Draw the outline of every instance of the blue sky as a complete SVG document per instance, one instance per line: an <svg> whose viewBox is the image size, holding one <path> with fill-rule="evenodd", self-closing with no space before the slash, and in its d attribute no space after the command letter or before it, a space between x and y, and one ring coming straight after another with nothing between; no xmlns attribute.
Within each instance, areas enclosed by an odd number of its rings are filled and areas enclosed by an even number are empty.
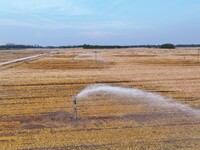
<svg viewBox="0 0 200 150"><path fill-rule="evenodd" d="M119 45L150 44L160 44L170 42L175 44L184 43L200 43L200 0L0 0L0 44L10 43L23 44L56 45L67 45L84 44Z"/></svg>

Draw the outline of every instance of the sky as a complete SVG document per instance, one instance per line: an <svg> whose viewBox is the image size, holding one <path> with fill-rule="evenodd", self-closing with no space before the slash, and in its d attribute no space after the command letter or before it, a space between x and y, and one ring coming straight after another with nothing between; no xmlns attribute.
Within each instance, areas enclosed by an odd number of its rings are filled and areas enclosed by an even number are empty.
<svg viewBox="0 0 200 150"><path fill-rule="evenodd" d="M182 44L195 44L200 43L200 0L0 0L0 45L8 43L39 45L45 46L50 45L70 45L85 44L108 45L126 45L149 44L161 44L165 43Z"/></svg>

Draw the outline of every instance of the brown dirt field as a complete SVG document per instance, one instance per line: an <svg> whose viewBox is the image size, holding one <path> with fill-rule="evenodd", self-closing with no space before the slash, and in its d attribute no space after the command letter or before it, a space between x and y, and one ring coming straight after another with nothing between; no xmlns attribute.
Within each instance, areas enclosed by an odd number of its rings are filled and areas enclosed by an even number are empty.
<svg viewBox="0 0 200 150"><path fill-rule="evenodd" d="M59 58L55 58L49 57L51 58L45 58L41 60L36 61L28 63L24 64L26 65L19 66L23 68L34 69L43 69L41 70L50 69L55 69L59 70L68 69L99 69L103 68L108 67L112 64L115 64L113 63L108 63L99 61L91 60L73 60L64 58L60 58L60 55Z"/></svg>
<svg viewBox="0 0 200 150"><path fill-rule="evenodd" d="M200 64L197 60L197 49L180 49L170 50L148 49L130 49L98 50L98 57L97 62L92 54L97 50L70 49L59 50L60 54L54 54L37 60L22 62L10 65L1 69L0 78L0 149L60 149L153 149L200 149L200 119L186 113L169 109L158 108L153 108L148 105L140 103L133 103L125 97L120 97L99 93L83 99L78 100L78 119L74 121L73 110L73 97L79 93L88 85L99 83L104 83L109 85L141 89L150 92L154 92L166 97L172 98L177 102L189 105L194 108L200 109ZM14 52L16 51L3 51L3 57L2 61L23 57L33 54L33 50L22 50ZM40 53L46 52L39 49Z"/></svg>

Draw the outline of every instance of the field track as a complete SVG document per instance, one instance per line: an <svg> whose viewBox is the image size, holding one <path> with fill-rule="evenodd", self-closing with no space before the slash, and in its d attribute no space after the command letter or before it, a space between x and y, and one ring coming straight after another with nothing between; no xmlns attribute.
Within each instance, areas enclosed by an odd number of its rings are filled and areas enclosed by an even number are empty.
<svg viewBox="0 0 200 150"><path fill-rule="evenodd" d="M29 60L33 60L34 58L34 60L40 57L48 55L46 54L39 54L41 55L37 55L23 58L12 60L0 63L0 66L3 66L8 65L14 63L25 61Z"/></svg>

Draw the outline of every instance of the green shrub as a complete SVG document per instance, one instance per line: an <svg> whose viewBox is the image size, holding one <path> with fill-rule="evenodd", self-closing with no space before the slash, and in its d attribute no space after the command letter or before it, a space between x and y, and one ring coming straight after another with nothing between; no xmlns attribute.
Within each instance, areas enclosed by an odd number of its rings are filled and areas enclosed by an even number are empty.
<svg viewBox="0 0 200 150"><path fill-rule="evenodd" d="M159 47L162 49L175 49L175 45L171 44L167 44L169 43L165 44L164 44Z"/></svg>

